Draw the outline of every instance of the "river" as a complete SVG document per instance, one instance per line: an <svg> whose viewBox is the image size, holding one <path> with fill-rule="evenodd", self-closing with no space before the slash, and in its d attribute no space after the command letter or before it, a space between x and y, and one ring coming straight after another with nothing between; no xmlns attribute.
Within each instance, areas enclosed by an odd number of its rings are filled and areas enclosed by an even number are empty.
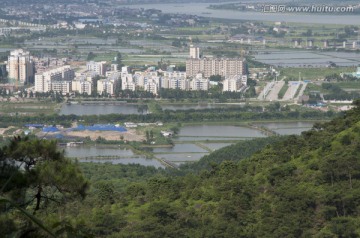
<svg viewBox="0 0 360 238"><path fill-rule="evenodd" d="M186 3L182 4L178 3L170 3L168 4L150 4L130 5L126 5L127 7L132 8L158 9L165 13L174 13L196 15L206 17L226 19L237 20L267 21L278 22L292 22L297 23L320 24L330 24L353 25L360 25L360 19L359 15L341 14L310 14L305 14L299 13L295 14L285 13L275 13L253 12L249 11L245 12L226 10L216 10L207 8L214 3Z"/></svg>
<svg viewBox="0 0 360 238"><path fill-rule="evenodd" d="M94 115L115 114L146 114L148 110L139 110L139 109L138 105L132 104L126 104L126 103L114 105L110 104L104 104L64 104L61 108L60 112L58 113L61 115L68 115L72 114L77 115Z"/></svg>

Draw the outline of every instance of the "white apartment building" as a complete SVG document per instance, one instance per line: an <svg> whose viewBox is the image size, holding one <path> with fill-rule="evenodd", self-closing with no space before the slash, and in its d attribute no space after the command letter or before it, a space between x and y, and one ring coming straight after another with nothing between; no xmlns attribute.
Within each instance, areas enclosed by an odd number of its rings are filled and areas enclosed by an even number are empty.
<svg viewBox="0 0 360 238"><path fill-rule="evenodd" d="M111 70L112 71L119 71L118 64L111 64L111 68L110 66Z"/></svg>
<svg viewBox="0 0 360 238"><path fill-rule="evenodd" d="M223 81L223 91L226 92L226 91L235 92L239 91L242 86L246 86L247 84L247 76L245 75L236 75L238 76L229 77L224 80Z"/></svg>
<svg viewBox="0 0 360 238"><path fill-rule="evenodd" d="M167 71L163 73L165 78L175 78L173 77L182 78L186 78L186 72L178 71Z"/></svg>
<svg viewBox="0 0 360 238"><path fill-rule="evenodd" d="M62 94L66 94L72 92L72 81L52 81L51 84L51 90L55 92L61 92Z"/></svg>
<svg viewBox="0 0 360 238"><path fill-rule="evenodd" d="M190 45L190 53L189 51L190 55L190 58L199 59L200 57L200 51L199 47L195 47L194 45Z"/></svg>
<svg viewBox="0 0 360 238"><path fill-rule="evenodd" d="M97 93L99 94L106 93L112 95L116 94L115 93L115 83L117 83L113 80L106 79L102 79L97 81Z"/></svg>
<svg viewBox="0 0 360 238"><path fill-rule="evenodd" d="M200 90L202 90L207 91L209 88L209 81L210 83L209 79L199 78L195 78L190 82L190 86L191 90L195 91Z"/></svg>
<svg viewBox="0 0 360 238"><path fill-rule="evenodd" d="M242 75L246 73L246 65L244 59L236 58L190 58L186 60L186 75L189 77L195 76L195 75L200 73L207 78L213 75L220 75L225 77L229 77L237 75Z"/></svg>
<svg viewBox="0 0 360 238"><path fill-rule="evenodd" d="M133 79L133 75L130 74L125 71L121 73L121 89L124 90L128 90L135 91L136 89L136 85Z"/></svg>
<svg viewBox="0 0 360 238"><path fill-rule="evenodd" d="M136 89L136 85L133 81L127 82L122 81L122 90L128 90L135 91Z"/></svg>
<svg viewBox="0 0 360 238"><path fill-rule="evenodd" d="M105 67L106 62L104 61L98 62L90 61L89 63L88 61L86 66L88 71L94 72L98 75L105 76L106 70L106 65Z"/></svg>
<svg viewBox="0 0 360 238"><path fill-rule="evenodd" d="M92 83L83 79L79 79L77 80L73 80L72 83L72 91L77 92L79 92L81 94L87 93L85 94L90 95L91 95L92 91Z"/></svg>
<svg viewBox="0 0 360 238"><path fill-rule="evenodd" d="M149 81L145 84L144 89L146 91L150 92L155 95L157 95L158 94L159 84L153 80L152 80L150 81Z"/></svg>
<svg viewBox="0 0 360 238"><path fill-rule="evenodd" d="M169 81L169 88L173 89L188 90L190 89L190 83L188 79L178 78L170 78Z"/></svg>
<svg viewBox="0 0 360 238"><path fill-rule="evenodd" d="M160 79L160 83L159 87L161 88L165 88L168 89L169 87L169 83L170 79L168 78L163 77L161 78Z"/></svg>
<svg viewBox="0 0 360 238"><path fill-rule="evenodd" d="M34 77L34 64L31 56L29 51L26 51L22 49L18 49L10 52L10 56L8 57L7 66L8 77L11 79L15 80L16 82L23 83L31 81Z"/></svg>
<svg viewBox="0 0 360 238"><path fill-rule="evenodd" d="M61 92L64 94L71 92L72 88L71 87L71 82L74 78L75 75L73 70L72 70L70 66L62 66L56 68L50 69L41 73L37 73L35 76L35 92L48 92L50 91Z"/></svg>
<svg viewBox="0 0 360 238"><path fill-rule="evenodd" d="M106 72L106 75L107 79L112 80L119 80L121 77L121 73L117 71L108 71L110 72Z"/></svg>

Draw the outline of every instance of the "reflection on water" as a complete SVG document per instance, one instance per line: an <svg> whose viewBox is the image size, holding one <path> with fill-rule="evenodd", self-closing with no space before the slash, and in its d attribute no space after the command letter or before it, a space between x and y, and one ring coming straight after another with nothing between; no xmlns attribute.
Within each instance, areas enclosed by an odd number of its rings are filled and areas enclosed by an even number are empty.
<svg viewBox="0 0 360 238"><path fill-rule="evenodd" d="M309 68L318 67L326 67L330 61L335 63L339 66L352 66L360 64L359 54L355 53L345 52L325 52L303 51L302 52L289 50L269 50L265 52L260 52L254 56L256 60L270 65L285 67L311 67Z"/></svg>
<svg viewBox="0 0 360 238"><path fill-rule="evenodd" d="M79 162L83 162L83 163L87 162L98 163L102 163L121 164L139 164L145 166L153 166L157 168L165 168L165 166L155 159L148 159L144 157L140 157L142 158L131 158L125 159L127 158L113 159L92 159L90 160L80 159Z"/></svg>
<svg viewBox="0 0 360 238"><path fill-rule="evenodd" d="M137 106L139 105L125 104L114 105L104 104L75 104L67 105L69 104L64 104L61 109L59 113L59 114L68 115L72 114L77 115L94 115L115 114L144 114L148 112L146 110L142 110Z"/></svg>
<svg viewBox="0 0 360 238"><path fill-rule="evenodd" d="M266 137L258 130L250 128L238 126L232 126L212 125L198 125L194 126L186 126L181 128L178 135L180 137L194 137L195 141L197 136L201 140L206 140L206 138L200 138L203 137L208 137L217 138L217 140L229 139L229 138L234 140L239 139L243 137L249 137L253 138L258 137Z"/></svg>
<svg viewBox="0 0 360 238"><path fill-rule="evenodd" d="M168 147L154 148L153 151L155 153L172 153L191 152L207 152L206 150L194 144L176 144L172 147Z"/></svg>
<svg viewBox="0 0 360 238"><path fill-rule="evenodd" d="M174 111L183 110L192 110L190 109L197 110L211 109L220 108L237 108L245 106L242 104L164 104L160 107L164 110L170 110Z"/></svg>
<svg viewBox="0 0 360 238"><path fill-rule="evenodd" d="M252 139L252 137L247 138L243 137L201 137L193 136L189 137L185 136L180 136L182 137L177 137L173 138L173 141L178 142L203 142L220 141L237 141L249 139Z"/></svg>
<svg viewBox="0 0 360 238"><path fill-rule="evenodd" d="M232 145L232 143L203 143L203 145L211 149L212 150L217 150L222 148L228 146Z"/></svg>
<svg viewBox="0 0 360 238"><path fill-rule="evenodd" d="M101 156L110 156L129 157L134 156L134 153L130 149L119 147L119 148L96 146L78 146L74 147L67 147L65 148L65 152L67 157L78 158L92 157Z"/></svg>
<svg viewBox="0 0 360 238"><path fill-rule="evenodd" d="M286 14L281 12L277 13L265 13L261 11L257 12L250 11L244 12L228 10L219 10L209 9L208 6L215 3L190 3L185 3L181 6L175 4L169 3L171 4L142 4L136 5L136 8L155 9L161 10L165 13L175 13L196 15L206 17L220 18L227 19L247 20L260 21L268 21L275 22L273 21L284 22L295 22L315 24L342 24L351 25L360 24L360 17L357 15L345 14L341 15L317 14L303 14L299 13L293 14ZM134 5L127 5L127 7L134 8Z"/></svg>
<svg viewBox="0 0 360 238"><path fill-rule="evenodd" d="M204 156L210 154L208 153L184 153L178 154L178 153L176 154L155 154L156 157L159 158L167 160L171 162L182 162L193 161L191 162L197 161Z"/></svg>
<svg viewBox="0 0 360 238"><path fill-rule="evenodd" d="M268 128L281 135L293 135L291 134L299 135L304 131L310 130L315 122L278 122L280 123L275 122L271 122L269 123L254 123L254 125L261 126Z"/></svg>

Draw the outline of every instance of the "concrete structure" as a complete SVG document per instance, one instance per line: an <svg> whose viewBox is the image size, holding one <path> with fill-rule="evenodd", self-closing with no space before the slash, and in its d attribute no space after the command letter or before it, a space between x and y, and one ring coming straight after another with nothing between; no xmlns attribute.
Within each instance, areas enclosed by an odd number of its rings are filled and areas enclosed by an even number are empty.
<svg viewBox="0 0 360 238"><path fill-rule="evenodd" d="M314 45L314 39L307 39L306 43L307 41L307 46L308 48L312 48Z"/></svg>
<svg viewBox="0 0 360 238"><path fill-rule="evenodd" d="M190 55L190 58L197 59L201 58L200 57L200 51L199 47L195 47L194 45L190 45L190 53L189 51Z"/></svg>
<svg viewBox="0 0 360 238"><path fill-rule="evenodd" d="M63 66L65 65L68 59L66 58L59 59L59 58L42 57L40 58L34 57L33 60L35 67L35 72L38 73L44 72L50 68L58 67Z"/></svg>
<svg viewBox="0 0 360 238"><path fill-rule="evenodd" d="M324 40L323 43L323 48L328 48L329 46L329 41L328 40Z"/></svg>
<svg viewBox="0 0 360 238"><path fill-rule="evenodd" d="M294 47L299 47L300 45L300 41L296 39L292 41L294 41Z"/></svg>
<svg viewBox="0 0 360 238"><path fill-rule="evenodd" d="M190 83L188 79L176 78L172 78L170 79L169 80L169 88L172 89L189 90L190 88Z"/></svg>
<svg viewBox="0 0 360 238"><path fill-rule="evenodd" d="M246 70L245 60L240 58L204 58L198 59L190 58L186 60L186 74L189 78L195 76L200 73L207 78L213 75L220 75L225 77L229 77L237 75L241 75L245 74Z"/></svg>
<svg viewBox="0 0 360 238"><path fill-rule="evenodd" d="M118 68L118 64L111 64L111 71L118 71L119 69Z"/></svg>
<svg viewBox="0 0 360 238"><path fill-rule="evenodd" d="M187 74L186 76L186 72L178 71L167 71L163 73L164 77L167 78L179 77L180 78L186 78Z"/></svg>
<svg viewBox="0 0 360 238"><path fill-rule="evenodd" d="M102 79L97 81L97 93L100 94L105 93L110 95L114 95L115 93L115 83L117 83L113 80L106 79Z"/></svg>
<svg viewBox="0 0 360 238"><path fill-rule="evenodd" d="M124 71L121 74L121 84L122 82L121 89L124 90L128 90L135 91L136 89L136 85L133 79L133 76L130 74Z"/></svg>
<svg viewBox="0 0 360 238"><path fill-rule="evenodd" d="M158 93L159 85L156 81L155 83L155 80L152 80L148 82L144 85L144 90L153 93L151 94L157 95Z"/></svg>
<svg viewBox="0 0 360 238"><path fill-rule="evenodd" d="M199 75L193 79L190 83L190 89L194 91L199 90L207 91L209 88L209 79L205 79L200 75Z"/></svg>
<svg viewBox="0 0 360 238"><path fill-rule="evenodd" d="M72 92L71 81L74 79L75 75L73 70L72 70L70 66L62 66L56 68L50 69L41 73L37 73L35 76L35 92L48 92L50 91L61 92L64 94Z"/></svg>
<svg viewBox="0 0 360 238"><path fill-rule="evenodd" d="M92 83L83 79L72 80L72 90L73 92L77 92L81 94L84 94L91 95L92 91Z"/></svg>
<svg viewBox="0 0 360 238"><path fill-rule="evenodd" d="M241 83L240 79L236 76L232 77L234 78L229 78L224 80L223 83L223 91L237 92L240 89Z"/></svg>
<svg viewBox="0 0 360 238"><path fill-rule="evenodd" d="M10 27L4 27L0 28L0 37L2 35L7 36L5 35L10 35L10 34L12 30Z"/></svg>
<svg viewBox="0 0 360 238"><path fill-rule="evenodd" d="M52 81L51 84L51 91L58 92L64 94L66 94L72 92L72 81Z"/></svg>
<svg viewBox="0 0 360 238"><path fill-rule="evenodd" d="M105 61L99 62L90 61L89 63L88 61L86 66L88 71L91 71L97 73L98 75L105 76L106 71L106 67L105 66L106 62Z"/></svg>
<svg viewBox="0 0 360 238"><path fill-rule="evenodd" d="M14 80L19 83L31 82L34 78L34 66L32 58L29 52L21 49L20 49L15 50L10 52L10 56L8 57L7 68L8 76L9 78Z"/></svg>

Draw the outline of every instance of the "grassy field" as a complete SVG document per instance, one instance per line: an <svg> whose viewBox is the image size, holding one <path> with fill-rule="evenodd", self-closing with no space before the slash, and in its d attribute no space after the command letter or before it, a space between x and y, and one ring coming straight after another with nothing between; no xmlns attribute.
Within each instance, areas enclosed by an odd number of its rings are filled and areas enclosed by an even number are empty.
<svg viewBox="0 0 360 238"><path fill-rule="evenodd" d="M359 81L349 82L340 82L336 84L343 89L352 89L356 90L354 89L360 90L360 79Z"/></svg>
<svg viewBox="0 0 360 238"><path fill-rule="evenodd" d="M288 80L290 79L294 80L298 80L299 78L299 73L300 71L300 76L302 80L320 80L324 79L325 76L333 74L339 74L343 72L353 72L355 69L352 67L341 67L337 68L284 68L280 69L280 75L282 76L286 76Z"/></svg>
<svg viewBox="0 0 360 238"><path fill-rule="evenodd" d="M278 94L279 99L282 99L289 87L287 83L285 83L283 87L281 89Z"/></svg>
<svg viewBox="0 0 360 238"><path fill-rule="evenodd" d="M55 111L55 109L58 104L49 102L41 102L33 101L31 102L10 102L12 103L6 102L0 102L0 113L9 113L27 114L31 115L36 114L42 114L40 113L47 114L53 114Z"/></svg>
<svg viewBox="0 0 360 238"><path fill-rule="evenodd" d="M96 54L96 57L92 60L95 61L105 61L109 62L115 59L113 58L116 56L116 52L114 52L112 53Z"/></svg>
<svg viewBox="0 0 360 238"><path fill-rule="evenodd" d="M323 89L320 85L312 83L308 83L310 84L307 84L307 86L304 92L304 94L308 94L313 91L317 91L323 93L327 91Z"/></svg>
<svg viewBox="0 0 360 238"><path fill-rule="evenodd" d="M154 65L158 63L161 59L166 62L166 61L170 61L172 63L185 63L185 60L187 60L183 57L175 57L168 55L129 55L125 57L124 56L123 63L130 66L133 65Z"/></svg>

